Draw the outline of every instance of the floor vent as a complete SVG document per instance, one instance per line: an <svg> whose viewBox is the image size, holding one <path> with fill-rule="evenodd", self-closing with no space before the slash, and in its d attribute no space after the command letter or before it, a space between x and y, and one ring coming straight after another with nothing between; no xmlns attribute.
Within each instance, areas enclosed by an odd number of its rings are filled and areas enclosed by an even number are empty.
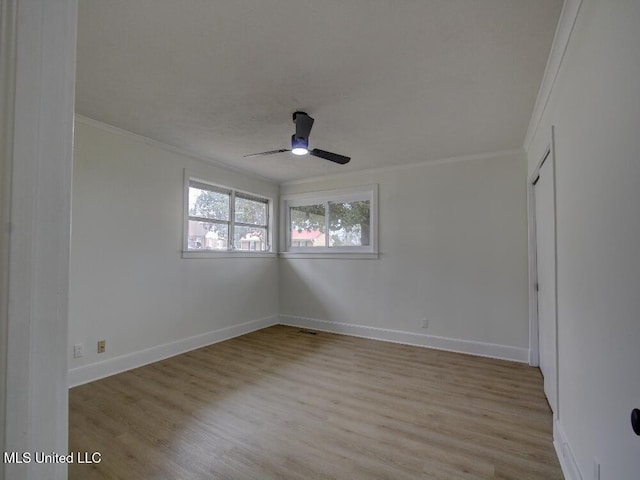
<svg viewBox="0 0 640 480"><path fill-rule="evenodd" d="M299 333L304 335L308 335L313 336L317 335L317 332L315 332L307 330L299 330L298 334Z"/></svg>

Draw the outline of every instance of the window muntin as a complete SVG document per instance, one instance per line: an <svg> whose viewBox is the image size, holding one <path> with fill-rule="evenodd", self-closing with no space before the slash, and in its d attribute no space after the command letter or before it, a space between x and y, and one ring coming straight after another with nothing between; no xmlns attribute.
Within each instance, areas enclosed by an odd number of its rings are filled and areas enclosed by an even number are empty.
<svg viewBox="0 0 640 480"><path fill-rule="evenodd" d="M377 253L377 186L356 187L352 189L289 195L283 196L283 217L285 221L284 235L285 253L307 253L311 254L344 253Z"/></svg>
<svg viewBox="0 0 640 480"><path fill-rule="evenodd" d="M270 199L214 185L193 179L188 180L187 228L186 251L191 252L215 251L220 252L270 252Z"/></svg>

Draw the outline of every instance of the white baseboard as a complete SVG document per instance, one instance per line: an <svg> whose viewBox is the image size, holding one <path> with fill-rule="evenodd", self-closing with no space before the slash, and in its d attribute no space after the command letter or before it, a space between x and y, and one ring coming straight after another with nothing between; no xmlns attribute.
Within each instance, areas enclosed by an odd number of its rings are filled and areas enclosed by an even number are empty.
<svg viewBox="0 0 640 480"><path fill-rule="evenodd" d="M382 328L335 322L290 315L280 314L280 324L323 331L397 343L419 346L461 353L527 363L529 359L529 350L525 348L463 340Z"/></svg>
<svg viewBox="0 0 640 480"><path fill-rule="evenodd" d="M553 442L556 453L560 463L563 474L566 480L584 480L578 468L572 451L560 422L554 418L553 425Z"/></svg>
<svg viewBox="0 0 640 480"><path fill-rule="evenodd" d="M70 369L68 373L69 388L87 383L196 349L277 324L286 325L379 340L469 354L526 363L529 355L528 349L509 346L470 341L360 325L334 322L289 315L274 315L201 334L90 364Z"/></svg>
<svg viewBox="0 0 640 480"><path fill-rule="evenodd" d="M335 322L290 315L273 315L270 316L215 330L176 341L72 369L68 371L69 388L87 383L206 346L278 324L378 340L417 346L526 363L529 357L528 349L502 345L470 341L360 325ZM554 445L562 470L566 480L583 480L564 432L558 420L554 419L553 429Z"/></svg>
<svg viewBox="0 0 640 480"><path fill-rule="evenodd" d="M70 388L113 375L125 371L155 362L183 353L274 325L279 323L278 315L270 316L211 331L165 344L152 347L132 353L110 358L106 360L70 369L68 373L68 380Z"/></svg>

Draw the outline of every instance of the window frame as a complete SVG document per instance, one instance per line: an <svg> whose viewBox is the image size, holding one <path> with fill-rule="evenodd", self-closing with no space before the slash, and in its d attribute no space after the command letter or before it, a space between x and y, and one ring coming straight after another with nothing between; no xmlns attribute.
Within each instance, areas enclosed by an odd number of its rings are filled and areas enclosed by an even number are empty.
<svg viewBox="0 0 640 480"><path fill-rule="evenodd" d="M295 194L288 194L280 196L280 217L281 221L280 236L280 244L283 248L278 255L287 258L340 258L371 259L378 258L378 184L373 184L332 190L318 191ZM290 226L290 207L325 204L325 213L327 220L327 225L330 213L329 203L352 202L356 201L370 201L370 232L369 245L363 246L330 246L329 237L330 233L327 227L325 233L327 239L325 247L316 247L296 246L292 245Z"/></svg>
<svg viewBox="0 0 640 480"><path fill-rule="evenodd" d="M210 181L185 170L184 179L183 214L182 258L227 258L246 257L255 258L276 256L276 251L274 247L274 199L270 196L235 188ZM189 192L192 181L205 187L211 187L210 191L221 193L229 195L229 220L209 219L201 217L194 217L189 214ZM193 219L209 223L228 224L228 248L219 250L207 249L189 249L189 221ZM235 221L235 204L236 196L250 200L263 201L267 204L266 225L256 225L248 223ZM266 229L267 250L244 250L236 249L234 245L234 229L236 227L252 227Z"/></svg>

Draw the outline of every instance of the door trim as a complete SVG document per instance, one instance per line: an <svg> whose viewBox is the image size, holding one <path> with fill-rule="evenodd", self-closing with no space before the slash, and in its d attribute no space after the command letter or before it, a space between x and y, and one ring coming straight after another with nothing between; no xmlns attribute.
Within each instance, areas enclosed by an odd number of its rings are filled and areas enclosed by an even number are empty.
<svg viewBox="0 0 640 480"><path fill-rule="evenodd" d="M0 67L2 74L0 85L0 147L2 151L2 240L0 244L0 299L4 301L0 318L0 328L5 335L0 340L4 386L1 392L3 452L68 452L68 389L67 385L69 253L70 242L72 169L77 16L77 0L0 0L0 36L4 41L0 50ZM67 464L32 463L5 463L0 466L0 478L23 480L34 478L67 480Z"/></svg>
<svg viewBox="0 0 640 480"><path fill-rule="evenodd" d="M555 382L556 398L555 405L551 405L555 419L559 419L560 392L559 371L558 328L557 247L557 224L555 142L555 127L551 126L550 142L528 180L527 185L528 217L529 249L528 247L529 268L529 365L538 367L540 363L539 352L539 341L538 294L536 220L534 187L540 175L540 169L544 163L549 162L552 183L553 227L553 253L552 257L554 286L553 295L553 315L555 322L555 343L554 347L555 353Z"/></svg>

